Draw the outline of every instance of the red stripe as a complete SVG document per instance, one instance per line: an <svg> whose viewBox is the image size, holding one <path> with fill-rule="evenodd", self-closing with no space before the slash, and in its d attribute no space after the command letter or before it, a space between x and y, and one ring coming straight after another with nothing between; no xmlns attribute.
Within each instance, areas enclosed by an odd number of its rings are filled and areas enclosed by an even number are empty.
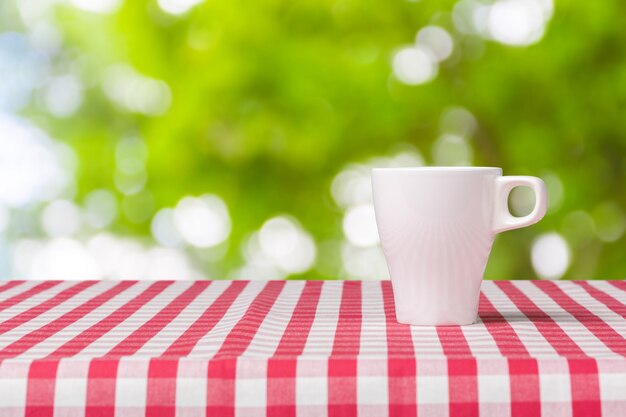
<svg viewBox="0 0 626 417"><path fill-rule="evenodd" d="M168 348L162 355L162 357L176 357L187 356L193 349L201 338L205 336L219 322L248 283L247 281L234 281L229 284L227 289L204 311L202 315L179 336Z"/></svg>
<svg viewBox="0 0 626 417"><path fill-rule="evenodd" d="M467 341L460 326L437 326L437 333L444 355L448 358L449 412L450 417L462 416L463 417L469 417L478 416L478 398L477 365Z"/></svg>
<svg viewBox="0 0 626 417"><path fill-rule="evenodd" d="M27 281L19 280L11 280L0 286L0 293L1 293L17 286L18 285L22 284Z"/></svg>
<svg viewBox="0 0 626 417"><path fill-rule="evenodd" d="M568 362L570 373L571 389L572 411L572 417L600 417L602 412L597 362L595 359L570 359Z"/></svg>
<svg viewBox="0 0 626 417"><path fill-rule="evenodd" d="M244 315L235 325L225 339L222 345L208 365L207 410L207 417L214 416L223 417L234 416L236 357L245 352L285 285L287 281L269 281L250 305ZM222 386L218 392L211 389L218 382Z"/></svg>
<svg viewBox="0 0 626 417"><path fill-rule="evenodd" d="M0 302L0 312L1 312L35 295L53 287L60 284L62 281L44 281L30 288L23 292L17 294L7 299Z"/></svg>
<svg viewBox="0 0 626 417"><path fill-rule="evenodd" d="M173 360L156 358L152 358L149 363L148 372L146 407L145 417L174 417L176 413L176 382L178 366L178 360Z"/></svg>
<svg viewBox="0 0 626 417"><path fill-rule="evenodd" d="M338 321L335 333L332 352L328 362L328 417L351 415L357 415L357 359L355 359L359 352L362 320L362 281L344 281Z"/></svg>
<svg viewBox="0 0 626 417"><path fill-rule="evenodd" d="M237 358L227 358L215 361L210 360L208 364L207 385L207 403L205 417L229 417L235 415L235 399L234 392L237 364Z"/></svg>
<svg viewBox="0 0 626 417"><path fill-rule="evenodd" d="M287 281L269 281L251 304L244 315L233 328L227 336L214 358L219 358L227 356L237 357L245 351L256 334L260 326L277 299L285 285Z"/></svg>
<svg viewBox="0 0 626 417"><path fill-rule="evenodd" d="M623 318L626 318L626 306L624 304L605 292L597 288L586 281L570 281L585 289L589 294L597 300L602 303L615 313L619 315Z"/></svg>
<svg viewBox="0 0 626 417"><path fill-rule="evenodd" d="M478 400L477 365L475 358L450 358L447 362L448 369L449 413L449 417L477 417L479 414Z"/></svg>
<svg viewBox="0 0 626 417"><path fill-rule="evenodd" d="M1 323L0 324L0 334L3 334L14 329L19 326L37 317L51 309L57 306L86 289L96 284L98 281L83 281L63 290L51 298L41 303L40 304L22 312Z"/></svg>
<svg viewBox="0 0 626 417"><path fill-rule="evenodd" d="M502 355L509 358L508 362L510 382L511 416L516 417L537 416L541 415L541 405L539 378L537 361L530 358L530 354L515 331L505 317L500 313L486 296L481 291L479 302L479 316L496 343ZM529 359L515 359L520 357Z"/></svg>
<svg viewBox="0 0 626 417"><path fill-rule="evenodd" d="M533 281L533 283L557 303L563 309L573 316L591 332L596 337L610 349L614 352L626 357L626 340L602 319L594 314L588 309L576 301L568 295L555 283L551 281Z"/></svg>
<svg viewBox="0 0 626 417"><path fill-rule="evenodd" d="M626 281L620 280L608 280L604 282L606 282L623 291L626 291Z"/></svg>
<svg viewBox="0 0 626 417"><path fill-rule="evenodd" d="M5 347L0 351L0 357L5 358L9 358L17 356L62 330L111 299L131 286L136 282L123 281L103 293L97 295L88 301L78 306L60 317L33 331L25 335L16 341Z"/></svg>
<svg viewBox="0 0 626 417"><path fill-rule="evenodd" d="M90 362L88 373L85 414L85 417L115 417L116 389L117 376L119 363L118 360L111 360L95 359Z"/></svg>
<svg viewBox="0 0 626 417"><path fill-rule="evenodd" d="M169 303L155 315L114 347L104 357L119 356L125 356L134 354L146 344L151 339L155 336L173 320L200 294L211 284L211 281L194 281L186 290Z"/></svg>
<svg viewBox="0 0 626 417"><path fill-rule="evenodd" d="M436 326L437 332L444 354L447 357L464 358L472 355L471 350L460 326Z"/></svg>
<svg viewBox="0 0 626 417"><path fill-rule="evenodd" d="M273 357L268 360L267 369L267 417L287 417L296 415L296 394L295 389L297 358L303 351L316 313L323 283L322 281L306 281L305 285L291 318L283 334Z"/></svg>
<svg viewBox="0 0 626 417"><path fill-rule="evenodd" d="M517 359L509 358L508 362L510 386L511 404L511 417L528 417L541 415L541 406L540 389L539 372L537 360L533 358Z"/></svg>
<svg viewBox="0 0 626 417"><path fill-rule="evenodd" d="M394 297L390 281L381 281L382 290L386 320L386 334L388 350L388 392L389 416L417 416L416 397L417 393L416 382L416 365L414 348L410 326L398 323L396 319Z"/></svg>
<svg viewBox="0 0 626 417"><path fill-rule="evenodd" d="M478 404L477 364L472 355L471 350L460 326L437 326L437 332L444 354L448 358L449 410L450 417L471 417L478 416L479 411Z"/></svg>
<svg viewBox="0 0 626 417"><path fill-rule="evenodd" d="M54 396L55 382L58 365L58 361L36 361L32 362L29 368L28 376L26 401L24 415L26 417L52 417L54 414Z"/></svg>
<svg viewBox="0 0 626 417"><path fill-rule="evenodd" d="M173 281L156 281L134 298L101 320L66 342L48 355L47 358L58 357L69 357L77 354L121 323L141 308L173 283Z"/></svg>
<svg viewBox="0 0 626 417"><path fill-rule="evenodd" d="M344 281L338 321L335 333L331 356L341 356L339 355L353 356L358 354L360 349L360 342L362 318L362 281Z"/></svg>
<svg viewBox="0 0 626 417"><path fill-rule="evenodd" d="M289 322L274 353L274 357L286 355L289 356L298 356L303 352L311 327L314 321L323 284L323 281L306 281L305 286L300 297Z"/></svg>
<svg viewBox="0 0 626 417"><path fill-rule="evenodd" d="M509 357L514 356L521 356L526 357L530 356L528 351L515 331L503 315L498 311L487 297L481 291L479 301L479 317L493 338L503 356Z"/></svg>
<svg viewBox="0 0 626 417"><path fill-rule="evenodd" d="M516 306L533 324L541 334L550 344L560 356L580 356L584 358L585 354L579 347L561 328L551 317L544 312L510 281L493 281L509 298Z"/></svg>

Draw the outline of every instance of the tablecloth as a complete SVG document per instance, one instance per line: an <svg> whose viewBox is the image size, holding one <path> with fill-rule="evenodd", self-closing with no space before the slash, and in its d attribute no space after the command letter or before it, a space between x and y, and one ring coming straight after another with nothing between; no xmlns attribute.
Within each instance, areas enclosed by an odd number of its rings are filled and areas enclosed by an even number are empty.
<svg viewBox="0 0 626 417"><path fill-rule="evenodd" d="M392 287L389 281L196 281L120 282L105 281L9 281L0 284L0 416L379 416L626 416L626 283L613 281L485 281L482 286L478 323L469 326L413 327L395 322Z"/></svg>

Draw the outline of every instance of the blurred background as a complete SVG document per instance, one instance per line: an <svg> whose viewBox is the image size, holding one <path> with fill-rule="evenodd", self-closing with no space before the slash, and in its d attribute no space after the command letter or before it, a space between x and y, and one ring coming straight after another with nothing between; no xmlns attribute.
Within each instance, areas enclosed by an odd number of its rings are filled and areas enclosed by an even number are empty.
<svg viewBox="0 0 626 417"><path fill-rule="evenodd" d="M282 279L384 279L388 276L375 225L368 170L373 166L462 165L503 166L505 174L537 175L547 182L550 200L548 215L536 226L498 235L486 273L488 279L625 279L626 242L626 30L620 17L626 15L626 3L618 1L486 0L429 1L305 0L206 1L200 0L5 0L0 3L0 277L48 279ZM514 214L526 214L534 204L532 194L522 188L513 191L509 203Z"/></svg>

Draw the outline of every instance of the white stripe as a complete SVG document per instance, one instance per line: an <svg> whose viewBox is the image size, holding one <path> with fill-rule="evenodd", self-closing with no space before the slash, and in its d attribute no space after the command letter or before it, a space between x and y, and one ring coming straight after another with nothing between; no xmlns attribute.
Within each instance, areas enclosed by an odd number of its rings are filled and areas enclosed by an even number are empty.
<svg viewBox="0 0 626 417"><path fill-rule="evenodd" d="M337 327L343 288L343 282L339 281L325 281L320 294L317 311L313 322L302 355L309 358L320 357L328 357L332 351L334 339Z"/></svg>
<svg viewBox="0 0 626 417"><path fill-rule="evenodd" d="M59 347L110 314L118 309L137 295L148 286L143 283L137 283L118 294L91 312L83 316L70 325L37 344L15 358L26 358L43 357L53 352ZM112 284L107 290L113 287Z"/></svg>
<svg viewBox="0 0 626 417"><path fill-rule="evenodd" d="M275 352L288 324L292 317L305 285L305 281L293 281L286 284L277 298L255 334L251 342L242 356L267 358L272 356Z"/></svg>
<svg viewBox="0 0 626 417"><path fill-rule="evenodd" d="M178 371L176 381L176 400L177 408L184 408L185 412L181 414L187 417L198 416L204 416L206 411L208 361L202 360L187 360L183 358L178 362ZM191 409L197 411L192 413Z"/></svg>
<svg viewBox="0 0 626 417"><path fill-rule="evenodd" d="M516 286L542 310L546 314L552 318L557 324L576 344L586 354L594 357L601 356L609 356L622 357L614 353L581 323L565 310L558 305L555 301L532 283L517 281Z"/></svg>
<svg viewBox="0 0 626 417"><path fill-rule="evenodd" d="M12 407L18 408L22 408L26 405L29 363L22 361L5 360L0 363L0 409Z"/></svg>
<svg viewBox="0 0 626 417"><path fill-rule="evenodd" d="M437 333L436 327L432 326L410 326L413 343L414 347L415 355L420 358L433 357L441 358L443 354L443 348Z"/></svg>
<svg viewBox="0 0 626 417"><path fill-rule="evenodd" d="M84 415L85 406L87 402L87 389L89 362L63 359L59 362L56 380L54 387L54 397L55 415L57 414L56 409L65 407L72 408L72 415Z"/></svg>
<svg viewBox="0 0 626 417"><path fill-rule="evenodd" d="M18 294L26 291L38 284L42 282L34 281L25 281L27 282L22 282L15 286L11 288L0 293L0 303ZM9 281L0 281L0 285L5 285Z"/></svg>
<svg viewBox="0 0 626 417"><path fill-rule="evenodd" d="M485 325L485 324L480 321L472 325L466 326L461 326L461 330L473 355L479 357L502 357L501 353L493 337Z"/></svg>
<svg viewBox="0 0 626 417"><path fill-rule="evenodd" d="M376 415L376 417L384 417L389 415L389 393L387 360L359 360L357 363L357 394L356 398L358 415Z"/></svg>
<svg viewBox="0 0 626 417"><path fill-rule="evenodd" d="M26 322L12 330L0 336L0 346L5 346L10 344L26 334L38 329L62 316L69 311L101 293L109 288L110 284L106 282L99 282L67 300L58 304L46 312L31 320ZM60 284L69 286L75 285L76 281ZM48 294L48 298L52 298L53 295Z"/></svg>
<svg viewBox="0 0 626 417"><path fill-rule="evenodd" d="M538 370L540 390L541 415L553 417L572 417L571 392L571 386L569 374L569 368L566 359L554 359L552 360L538 361Z"/></svg>
<svg viewBox="0 0 626 417"><path fill-rule="evenodd" d="M64 282L31 296L20 302L12 305L0 313L0 322L5 321L15 316L52 298L62 291L76 284L76 282ZM19 286L16 288L12 288L17 291L11 294L12 297L18 293L27 292L32 286L30 281L29 284L29 288L23 286ZM17 290L17 288L21 288L21 290Z"/></svg>
<svg viewBox="0 0 626 417"><path fill-rule="evenodd" d="M383 293L381 283L377 281L362 281L361 295L362 299L361 306L362 320L360 338L359 358L366 358L366 360L357 360L357 376L356 380L357 390L357 414L362 415L375 415L379 417L389 416L389 409L387 405L389 401L388 391L389 387L388 374L388 365L386 360L370 360L375 357L386 358L388 351L386 318Z"/></svg>
<svg viewBox="0 0 626 417"><path fill-rule="evenodd" d="M211 330L201 338L191 352L189 356L197 356L212 357L221 347L225 339L234 327L242 318L250 305L267 284L263 282L254 281L247 284L243 290L229 307L225 314Z"/></svg>
<svg viewBox="0 0 626 417"><path fill-rule="evenodd" d="M252 361L238 360L236 365L235 392L234 399L235 413L235 417L245 417L252 414L256 417L265 417L267 410L267 361Z"/></svg>
<svg viewBox="0 0 626 417"><path fill-rule="evenodd" d="M559 285L559 288L575 301L583 306L593 314L609 325L610 327L623 337L626 336L626 320L612 310L603 303L592 296L582 287L578 285L568 283L568 285Z"/></svg>
<svg viewBox="0 0 626 417"><path fill-rule="evenodd" d="M128 415L123 408L134 408L144 416L147 400L147 394L149 359L144 358L138 360L132 357L124 357L119 360L116 382L115 393L115 399L116 415Z"/></svg>
<svg viewBox="0 0 626 417"><path fill-rule="evenodd" d="M511 391L508 364L506 359L499 360L477 360L477 378L479 410L480 417L506 417L511 415Z"/></svg>
<svg viewBox="0 0 626 417"><path fill-rule="evenodd" d="M445 417L449 415L449 383L447 361L440 356L436 359L426 361L421 359L417 361L416 395L417 413L418 416L427 416L432 415L440 417Z"/></svg>
<svg viewBox="0 0 626 417"><path fill-rule="evenodd" d="M551 357L558 356L557 352L536 327L517 307L513 301L494 283L490 283L493 284L485 287L484 293L486 297L493 305L496 309L507 321L513 330L517 335L529 353L530 356L539 358L544 357ZM517 287L516 283L512 284Z"/></svg>
<svg viewBox="0 0 626 417"><path fill-rule="evenodd" d="M626 291L620 289L609 283L605 281L587 281L590 285L608 294L615 299L621 303L626 305Z"/></svg>
<svg viewBox="0 0 626 417"><path fill-rule="evenodd" d="M125 320L110 330L97 340L92 343L81 352L79 356L96 357L103 356L122 341L154 316L171 301L177 297L186 288L187 282L182 285L177 285L174 283L136 311Z"/></svg>
<svg viewBox="0 0 626 417"><path fill-rule="evenodd" d="M226 281L215 281L208 286L171 321L153 337L144 344L135 354L138 356L159 356L165 352L177 338L185 332L201 315L207 307L211 305L216 298L228 287L230 282ZM192 286L192 282L176 282L171 286L176 286L180 289L179 294L181 294ZM156 310L153 315L157 314ZM174 298L173 296L170 301Z"/></svg>
<svg viewBox="0 0 626 417"><path fill-rule="evenodd" d="M360 338L360 355L365 355L369 356L376 355L380 357L386 357L388 346L386 328L386 317L384 307L384 302L381 282L373 281L366 281L362 283L362 300L361 304L362 320Z"/></svg>
<svg viewBox="0 0 626 417"><path fill-rule="evenodd" d="M297 362L295 383L296 387L296 396L295 400L296 410L296 415L301 416L307 416L324 417L328 415L328 362L325 360L312 360L302 359ZM325 281L322 291L327 284Z"/></svg>

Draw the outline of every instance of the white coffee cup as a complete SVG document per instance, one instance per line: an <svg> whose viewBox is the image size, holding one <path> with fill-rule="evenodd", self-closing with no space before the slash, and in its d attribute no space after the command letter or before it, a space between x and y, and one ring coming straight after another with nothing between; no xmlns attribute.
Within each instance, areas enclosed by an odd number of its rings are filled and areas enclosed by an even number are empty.
<svg viewBox="0 0 626 417"><path fill-rule="evenodd" d="M380 239L391 277L398 322L415 325L463 325L472 323L476 320L481 282L495 235L500 232L534 224L545 215L547 204L547 195L544 182L539 178L527 176L502 176L502 168L482 167L418 167L414 168L373 168L372 173L373 194L376 218ZM535 195L535 206L531 213L522 217L515 217L508 211L508 195L513 188L519 186L531 187Z"/></svg>

